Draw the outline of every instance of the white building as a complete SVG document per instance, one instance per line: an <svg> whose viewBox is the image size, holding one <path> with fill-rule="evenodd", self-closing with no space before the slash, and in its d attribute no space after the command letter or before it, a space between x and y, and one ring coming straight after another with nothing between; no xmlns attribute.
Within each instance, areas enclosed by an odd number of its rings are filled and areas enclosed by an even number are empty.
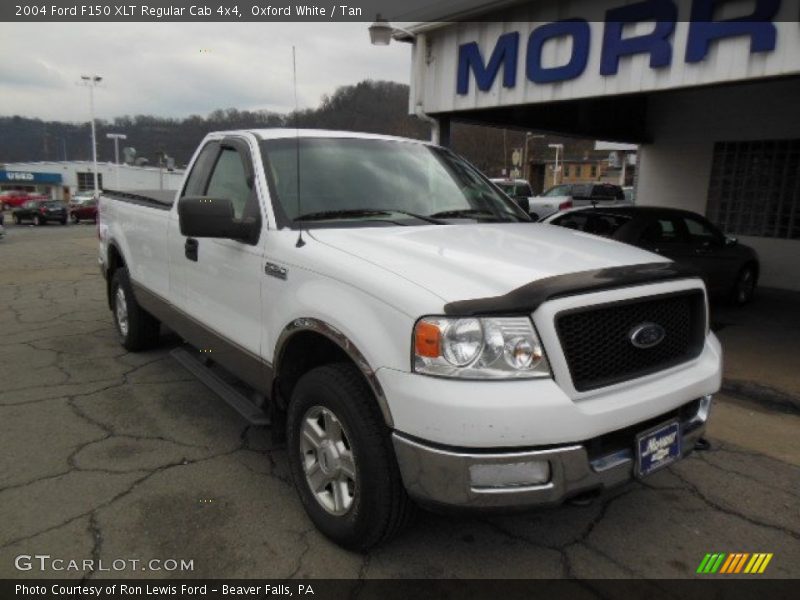
<svg viewBox="0 0 800 600"><path fill-rule="evenodd" d="M18 189L50 195L52 199L67 200L78 191L94 190L92 161L73 161L57 162L44 162L0 163L0 191L10 189ZM156 167L145 167L108 163L98 163L99 189L140 190L177 190L183 178L183 170L170 171Z"/></svg>
<svg viewBox="0 0 800 600"><path fill-rule="evenodd" d="M411 111L425 113L437 119L442 143L448 143L451 119L551 132L639 145L636 199L639 204L680 207L704 214L724 230L757 250L761 259L761 285L800 291L800 32L796 0L600 0L545 0L514 2L456 1L427 8L423 21L405 26L414 34ZM395 39L409 39L407 32L395 31Z"/></svg>

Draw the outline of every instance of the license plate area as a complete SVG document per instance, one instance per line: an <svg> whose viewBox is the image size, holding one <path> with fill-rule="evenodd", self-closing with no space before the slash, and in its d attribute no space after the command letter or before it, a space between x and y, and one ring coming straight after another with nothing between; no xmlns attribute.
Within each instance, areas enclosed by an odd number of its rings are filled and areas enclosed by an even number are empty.
<svg viewBox="0 0 800 600"><path fill-rule="evenodd" d="M682 455L680 425L678 421L671 421L660 425L636 435L636 469L638 477L644 477L678 460Z"/></svg>

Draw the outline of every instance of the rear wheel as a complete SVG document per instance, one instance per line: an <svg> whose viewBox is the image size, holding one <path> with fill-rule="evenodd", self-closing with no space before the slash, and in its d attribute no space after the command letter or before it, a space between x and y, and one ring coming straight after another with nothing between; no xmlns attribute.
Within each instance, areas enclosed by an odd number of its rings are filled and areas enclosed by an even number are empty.
<svg viewBox="0 0 800 600"><path fill-rule="evenodd" d="M344 548L363 552L392 538L408 523L414 513L414 507L403 486L389 434L372 392L355 366L348 363L338 363L315 368L302 377L294 390L287 412L287 435L289 463L293 479L307 514L322 533Z"/></svg>
<svg viewBox="0 0 800 600"><path fill-rule="evenodd" d="M13 216L13 220L16 225L17 225L21 224L21 220L19 216L15 214Z"/></svg>
<svg viewBox="0 0 800 600"><path fill-rule="evenodd" d="M35 226L40 226L44 225L45 221L38 215L34 215L33 222Z"/></svg>
<svg viewBox="0 0 800 600"><path fill-rule="evenodd" d="M78 224L79 223L79 219L77 215L73 213L71 216L72 221L74 224Z"/></svg>
<svg viewBox="0 0 800 600"><path fill-rule="evenodd" d="M65 217L61 219L60 222L61 225L66 225L67 223L67 218Z"/></svg>
<svg viewBox="0 0 800 600"><path fill-rule="evenodd" d="M129 279L127 269L123 268L118 268L113 275L110 289L112 313L121 344L128 350L133 352L147 349L157 344L160 326L159 321L139 306L135 298Z"/></svg>
<svg viewBox="0 0 800 600"><path fill-rule="evenodd" d="M757 276L755 269L751 264L742 268L738 276L732 292L732 300L736 305L741 306L749 303L752 299L755 292Z"/></svg>

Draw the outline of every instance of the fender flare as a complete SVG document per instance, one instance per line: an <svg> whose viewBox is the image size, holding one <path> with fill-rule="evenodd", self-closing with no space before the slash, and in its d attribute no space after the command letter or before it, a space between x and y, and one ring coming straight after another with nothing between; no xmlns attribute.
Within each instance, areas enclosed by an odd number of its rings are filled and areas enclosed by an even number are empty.
<svg viewBox="0 0 800 600"><path fill-rule="evenodd" d="M336 344L358 367L374 394L387 427L393 428L393 421L390 409L382 387L373 369L357 346L343 333L339 329L320 319L303 317L295 319L284 328L277 340L275 349L273 365L275 374L279 372L284 351L288 343L294 335L304 332L313 332L321 335Z"/></svg>

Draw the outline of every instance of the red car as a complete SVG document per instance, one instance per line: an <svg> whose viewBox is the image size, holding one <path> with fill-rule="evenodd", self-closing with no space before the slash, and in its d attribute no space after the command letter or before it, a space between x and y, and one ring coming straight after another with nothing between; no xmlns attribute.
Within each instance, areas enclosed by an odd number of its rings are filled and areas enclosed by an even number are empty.
<svg viewBox="0 0 800 600"><path fill-rule="evenodd" d="M4 210L7 208L17 208L21 206L26 202L32 200L50 200L49 196L38 194L32 194L26 191L14 190L8 190L0 192L0 210Z"/></svg>
<svg viewBox="0 0 800 600"><path fill-rule="evenodd" d="M70 215L73 222L77 223L82 220L91 220L96 222L97 218L97 200L93 198L70 207Z"/></svg>

